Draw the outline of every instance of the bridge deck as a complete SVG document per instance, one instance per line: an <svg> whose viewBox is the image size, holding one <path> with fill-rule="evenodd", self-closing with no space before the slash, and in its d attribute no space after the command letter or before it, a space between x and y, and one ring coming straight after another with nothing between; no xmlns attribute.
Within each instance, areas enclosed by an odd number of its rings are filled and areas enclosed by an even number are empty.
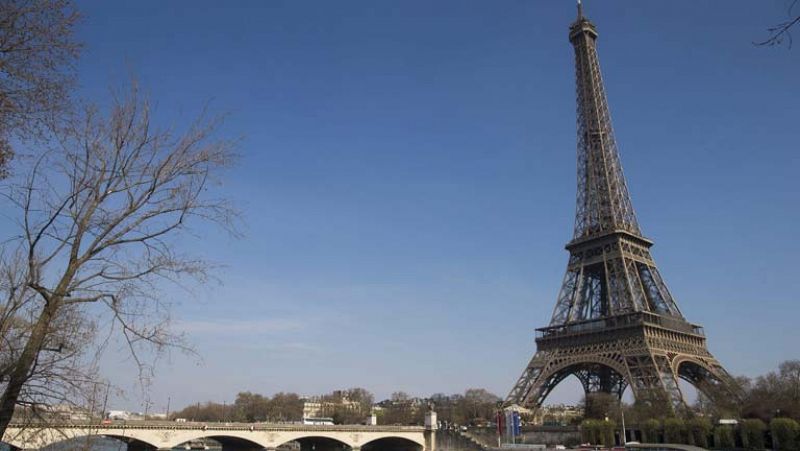
<svg viewBox="0 0 800 451"><path fill-rule="evenodd" d="M320 431L355 432L421 432L426 430L424 426L384 425L314 425L295 423L270 423L260 422L250 423L228 422L185 422L163 421L126 421L116 420L109 422L87 422L65 421L52 421L44 423L11 423L8 427L17 429L28 428L45 428L60 429L64 428L97 429L157 429L182 430L205 429L210 430L271 431L305 431L309 430Z"/></svg>
<svg viewBox="0 0 800 451"><path fill-rule="evenodd" d="M354 450L377 440L400 439L415 445L424 450L433 450L431 431L422 426L376 425L312 425L289 423L241 423L142 421L81 422L60 420L47 423L27 424L12 424L7 430L3 440L17 449L38 449L60 441L87 436L107 436L141 444L150 449L171 449L186 442L204 438L213 438L217 440L244 441L259 448L272 449L287 442L314 438L334 440Z"/></svg>

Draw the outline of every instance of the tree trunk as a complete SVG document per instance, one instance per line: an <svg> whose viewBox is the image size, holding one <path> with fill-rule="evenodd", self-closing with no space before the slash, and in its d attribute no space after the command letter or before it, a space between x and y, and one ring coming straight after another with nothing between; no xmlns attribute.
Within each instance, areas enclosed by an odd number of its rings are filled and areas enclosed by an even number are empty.
<svg viewBox="0 0 800 451"><path fill-rule="evenodd" d="M51 321L57 310L57 301L52 299L45 306L35 325L30 337L14 369L11 373L6 387L0 399L0 439L2 439L8 426L12 419L19 396L24 385L30 376L31 371L44 344Z"/></svg>

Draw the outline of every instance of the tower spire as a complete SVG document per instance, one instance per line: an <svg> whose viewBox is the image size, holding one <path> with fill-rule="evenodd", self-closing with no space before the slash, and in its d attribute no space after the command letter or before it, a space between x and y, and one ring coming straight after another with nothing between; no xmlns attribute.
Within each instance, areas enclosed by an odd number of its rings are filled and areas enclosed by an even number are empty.
<svg viewBox="0 0 800 451"><path fill-rule="evenodd" d="M596 47L597 32L595 27L583 14L579 2L579 19L570 26L569 38L574 48L575 58L578 128L578 187L574 239L578 240L600 235L621 231L641 237L641 232L634 212L621 166L602 78Z"/></svg>
<svg viewBox="0 0 800 451"><path fill-rule="evenodd" d="M577 19L579 20L583 18L582 2L581 0L577 0Z"/></svg>

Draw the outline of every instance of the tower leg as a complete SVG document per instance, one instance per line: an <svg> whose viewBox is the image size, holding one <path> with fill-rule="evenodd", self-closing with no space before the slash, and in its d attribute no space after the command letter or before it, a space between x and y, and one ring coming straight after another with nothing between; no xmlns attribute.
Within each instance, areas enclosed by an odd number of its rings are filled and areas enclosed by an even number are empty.
<svg viewBox="0 0 800 451"><path fill-rule="evenodd" d="M533 357L521 376L507 397L505 403L506 405L515 404L527 407L538 408L553 388L565 377L570 374L552 374L546 370L554 364L553 355L547 352L538 351Z"/></svg>
<svg viewBox="0 0 800 451"><path fill-rule="evenodd" d="M736 411L742 396L741 389L733 378L715 360L703 359L698 359L694 361L684 361L675 367L675 371L679 376L689 382L718 408L723 410Z"/></svg>
<svg viewBox="0 0 800 451"><path fill-rule="evenodd" d="M669 358L665 355L639 354L624 357L625 362L630 376L630 383L636 399L642 401L665 404L675 410L681 410L685 405L684 399L679 387L677 376L672 370Z"/></svg>

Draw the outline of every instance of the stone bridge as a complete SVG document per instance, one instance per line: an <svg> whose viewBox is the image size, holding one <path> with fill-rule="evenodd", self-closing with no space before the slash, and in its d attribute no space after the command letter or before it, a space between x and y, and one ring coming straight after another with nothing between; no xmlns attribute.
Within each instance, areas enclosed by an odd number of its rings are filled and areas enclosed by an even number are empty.
<svg viewBox="0 0 800 451"><path fill-rule="evenodd" d="M3 442L11 446L13 450L29 450L45 448L63 441L89 437L109 437L128 443L128 451L162 451L185 446L189 442L205 439L212 439L222 444L223 451L275 450L288 447L291 442L299 444L300 451L310 450L321 451L345 450L360 451L435 451L435 431L419 426L377 426L339 425L335 426L313 425L249 423L187 423L165 422L114 422L107 424L87 424L69 423L25 426L12 424L6 431ZM293 443L293 449L298 450L297 445Z"/></svg>

